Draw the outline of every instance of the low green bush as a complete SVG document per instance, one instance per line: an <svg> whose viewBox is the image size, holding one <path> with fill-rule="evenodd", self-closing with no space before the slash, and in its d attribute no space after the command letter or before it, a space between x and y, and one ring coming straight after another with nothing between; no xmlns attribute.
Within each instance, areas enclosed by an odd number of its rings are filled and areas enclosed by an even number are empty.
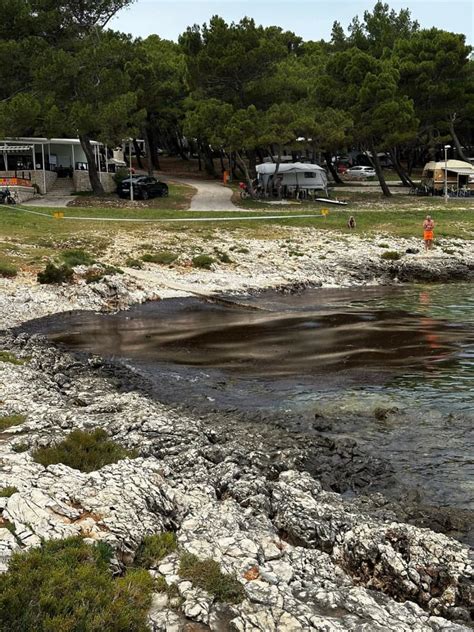
<svg viewBox="0 0 474 632"><path fill-rule="evenodd" d="M126 267L137 269L141 269L143 268L143 264L140 260L132 258L128 258L125 263Z"/></svg>
<svg viewBox="0 0 474 632"><path fill-rule="evenodd" d="M32 455L35 461L45 466L60 463L84 472L89 472L97 470L104 466L126 458L133 458L137 456L137 452L128 450L110 440L106 432L100 428L92 431L75 430L55 446L37 448Z"/></svg>
<svg viewBox="0 0 474 632"><path fill-rule="evenodd" d="M235 604L239 603L244 599L245 593L242 585L238 580L236 576L228 574L222 572L218 563L211 559L200 559L194 555L189 553L183 553L180 558L179 575L182 579L190 580L194 586L202 589L214 596L217 601Z"/></svg>
<svg viewBox="0 0 474 632"><path fill-rule="evenodd" d="M12 450L16 453L21 453L25 452L29 450L29 445L26 443L19 443L12 446Z"/></svg>
<svg viewBox="0 0 474 632"><path fill-rule="evenodd" d="M389 248L389 244L385 243L380 243L379 242L378 247L383 248Z"/></svg>
<svg viewBox="0 0 474 632"><path fill-rule="evenodd" d="M159 251L155 253L146 253L142 256L142 260L145 262L155 263L159 264L168 265L174 262L178 258L177 254L170 251Z"/></svg>
<svg viewBox="0 0 474 632"><path fill-rule="evenodd" d="M383 253L382 252L381 258L385 260L389 260L393 261L398 260L402 257L401 256L397 251L387 251Z"/></svg>
<svg viewBox="0 0 474 632"><path fill-rule="evenodd" d="M11 559L8 571L0 575L0 630L23 632L148 632L147 618L152 599L153 579L148 572L142 569L131 569L122 577L114 578L109 569L111 548L104 544L91 546L78 537L62 540L53 540L43 543L41 547L14 554Z"/></svg>
<svg viewBox="0 0 474 632"><path fill-rule="evenodd" d="M251 251L248 248L244 247L237 249L237 253L247 254Z"/></svg>
<svg viewBox="0 0 474 632"><path fill-rule="evenodd" d="M26 416L21 414L14 414L0 417L0 432L14 426L19 425L26 420Z"/></svg>
<svg viewBox="0 0 474 632"><path fill-rule="evenodd" d="M16 267L9 263L0 261L0 277L7 278L12 278L16 276L18 271Z"/></svg>
<svg viewBox="0 0 474 632"><path fill-rule="evenodd" d="M50 262L45 267L44 271L38 273L37 279L40 284L58 284L63 283L70 282L73 276L73 271L68 265L57 266Z"/></svg>
<svg viewBox="0 0 474 632"><path fill-rule="evenodd" d="M117 274L123 274L123 270L114 266L104 266L106 267L94 268L90 268L86 271L85 276L86 283L89 284L97 282L101 280L107 276Z"/></svg>
<svg viewBox="0 0 474 632"><path fill-rule="evenodd" d="M212 256L202 254L197 256L192 259L192 263L193 267L204 269L210 269L212 264L216 261L215 260Z"/></svg>
<svg viewBox="0 0 474 632"><path fill-rule="evenodd" d="M176 550L177 544L175 533L170 532L160 533L144 537L138 550L135 560L135 565L146 568L155 568L161 560L169 554Z"/></svg>
<svg viewBox="0 0 474 632"><path fill-rule="evenodd" d="M0 488L0 497L11 497L14 493L19 492L17 488L13 486L5 486L7 487Z"/></svg>
<svg viewBox="0 0 474 632"><path fill-rule="evenodd" d="M0 351L0 362L10 363L11 364L18 365L22 365L26 362L25 361L18 358L13 354L7 351Z"/></svg>
<svg viewBox="0 0 474 632"><path fill-rule="evenodd" d="M224 252L218 252L217 256L219 260L223 263L231 263L233 262L231 258L229 257L228 253Z"/></svg>
<svg viewBox="0 0 474 632"><path fill-rule="evenodd" d="M64 262L67 266L72 267L83 265L92 265L95 261L93 257L87 252L82 249L71 249L65 251L61 253L61 257Z"/></svg>

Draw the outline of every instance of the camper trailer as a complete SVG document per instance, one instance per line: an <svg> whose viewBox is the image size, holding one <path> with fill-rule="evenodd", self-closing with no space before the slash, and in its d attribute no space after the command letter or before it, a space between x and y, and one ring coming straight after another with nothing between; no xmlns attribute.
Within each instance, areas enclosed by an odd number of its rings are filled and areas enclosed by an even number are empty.
<svg viewBox="0 0 474 632"><path fill-rule="evenodd" d="M432 161L425 164L422 175L421 184L429 188L435 193L442 193L444 190L446 177L447 183L448 191L454 192L463 191L474 196L474 166L467 162L456 160L449 160L446 162L443 161L437 162Z"/></svg>
<svg viewBox="0 0 474 632"><path fill-rule="evenodd" d="M263 190L267 190L275 185L274 180L280 179L284 197L291 196L297 197L300 192L308 193L318 190L327 191L327 176L325 170L319 166L314 164L297 162L280 164L275 178L276 163L264 163L256 166L259 184Z"/></svg>

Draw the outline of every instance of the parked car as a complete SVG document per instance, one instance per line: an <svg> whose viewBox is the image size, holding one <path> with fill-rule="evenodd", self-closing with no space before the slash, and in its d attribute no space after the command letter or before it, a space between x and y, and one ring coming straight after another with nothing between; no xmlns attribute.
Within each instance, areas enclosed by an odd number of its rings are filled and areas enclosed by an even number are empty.
<svg viewBox="0 0 474 632"><path fill-rule="evenodd" d="M159 181L155 178L150 176L133 176L125 179L118 185L117 190L119 197L124 198L130 198L130 187L132 183L134 198L146 200L153 197L166 197L169 193L168 184Z"/></svg>
<svg viewBox="0 0 474 632"><path fill-rule="evenodd" d="M346 177L350 178L359 179L363 179L376 176L375 170L371 167L362 165L358 165L350 168L345 173Z"/></svg>

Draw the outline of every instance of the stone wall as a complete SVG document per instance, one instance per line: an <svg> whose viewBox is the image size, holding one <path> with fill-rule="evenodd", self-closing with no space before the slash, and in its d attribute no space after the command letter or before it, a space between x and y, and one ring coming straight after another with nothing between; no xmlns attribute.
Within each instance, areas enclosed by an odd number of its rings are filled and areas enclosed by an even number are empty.
<svg viewBox="0 0 474 632"><path fill-rule="evenodd" d="M76 170L74 172L73 179L75 191L91 191L92 189L89 178L89 171ZM116 191L116 184L113 178L114 174L102 172L98 175L100 175L100 179L104 188L104 191L108 193Z"/></svg>
<svg viewBox="0 0 474 632"><path fill-rule="evenodd" d="M17 203L21 203L26 201L35 197L35 191L33 187L23 186L11 186L13 187L8 187L12 194L15 196Z"/></svg>
<svg viewBox="0 0 474 632"><path fill-rule="evenodd" d="M42 170L26 170L22 170L12 171L13 170L5 171L0 171L0 177L15 177L22 178L23 176L31 181L32 185L37 185L39 189L39 192L43 194L51 190L57 178L57 173L50 171L45 171L44 175ZM44 182L46 182L46 190L44 189Z"/></svg>

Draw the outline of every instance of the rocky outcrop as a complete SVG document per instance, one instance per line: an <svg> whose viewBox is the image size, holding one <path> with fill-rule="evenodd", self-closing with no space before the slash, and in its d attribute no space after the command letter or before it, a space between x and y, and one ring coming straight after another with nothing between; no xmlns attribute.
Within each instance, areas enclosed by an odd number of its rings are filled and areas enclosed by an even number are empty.
<svg viewBox="0 0 474 632"><path fill-rule="evenodd" d="M76 534L110 543L116 552L116 570L132 562L143 535L172 530L177 534L180 550L216 560L225 572L235 573L245 588L245 600L239 605L221 604L179 577L177 553L172 554L150 572L175 585L181 599L176 604L168 594L155 594L149 623L152 630L186 630L191 621L200 629L249 631L311 630L412 631L467 630L472 594L472 573L467 548L443 535L399 522L394 512L379 501L351 502L326 489L303 467L314 447L301 445L279 431L274 434L259 429L218 424L165 406L132 389L120 390L113 376L106 376L98 358L81 361L34 338L4 336L1 345L30 360L24 365L1 364L2 412L26 414L26 421L0 435L0 485L17 487L18 491L0 501L0 562L4 571L12 552L40 544L40 540ZM114 440L141 453L139 458L123 460L87 474L62 465L42 466L34 462L29 451L17 452L18 446L49 445L75 428L104 428ZM344 461L339 459L336 468L344 469Z"/></svg>

